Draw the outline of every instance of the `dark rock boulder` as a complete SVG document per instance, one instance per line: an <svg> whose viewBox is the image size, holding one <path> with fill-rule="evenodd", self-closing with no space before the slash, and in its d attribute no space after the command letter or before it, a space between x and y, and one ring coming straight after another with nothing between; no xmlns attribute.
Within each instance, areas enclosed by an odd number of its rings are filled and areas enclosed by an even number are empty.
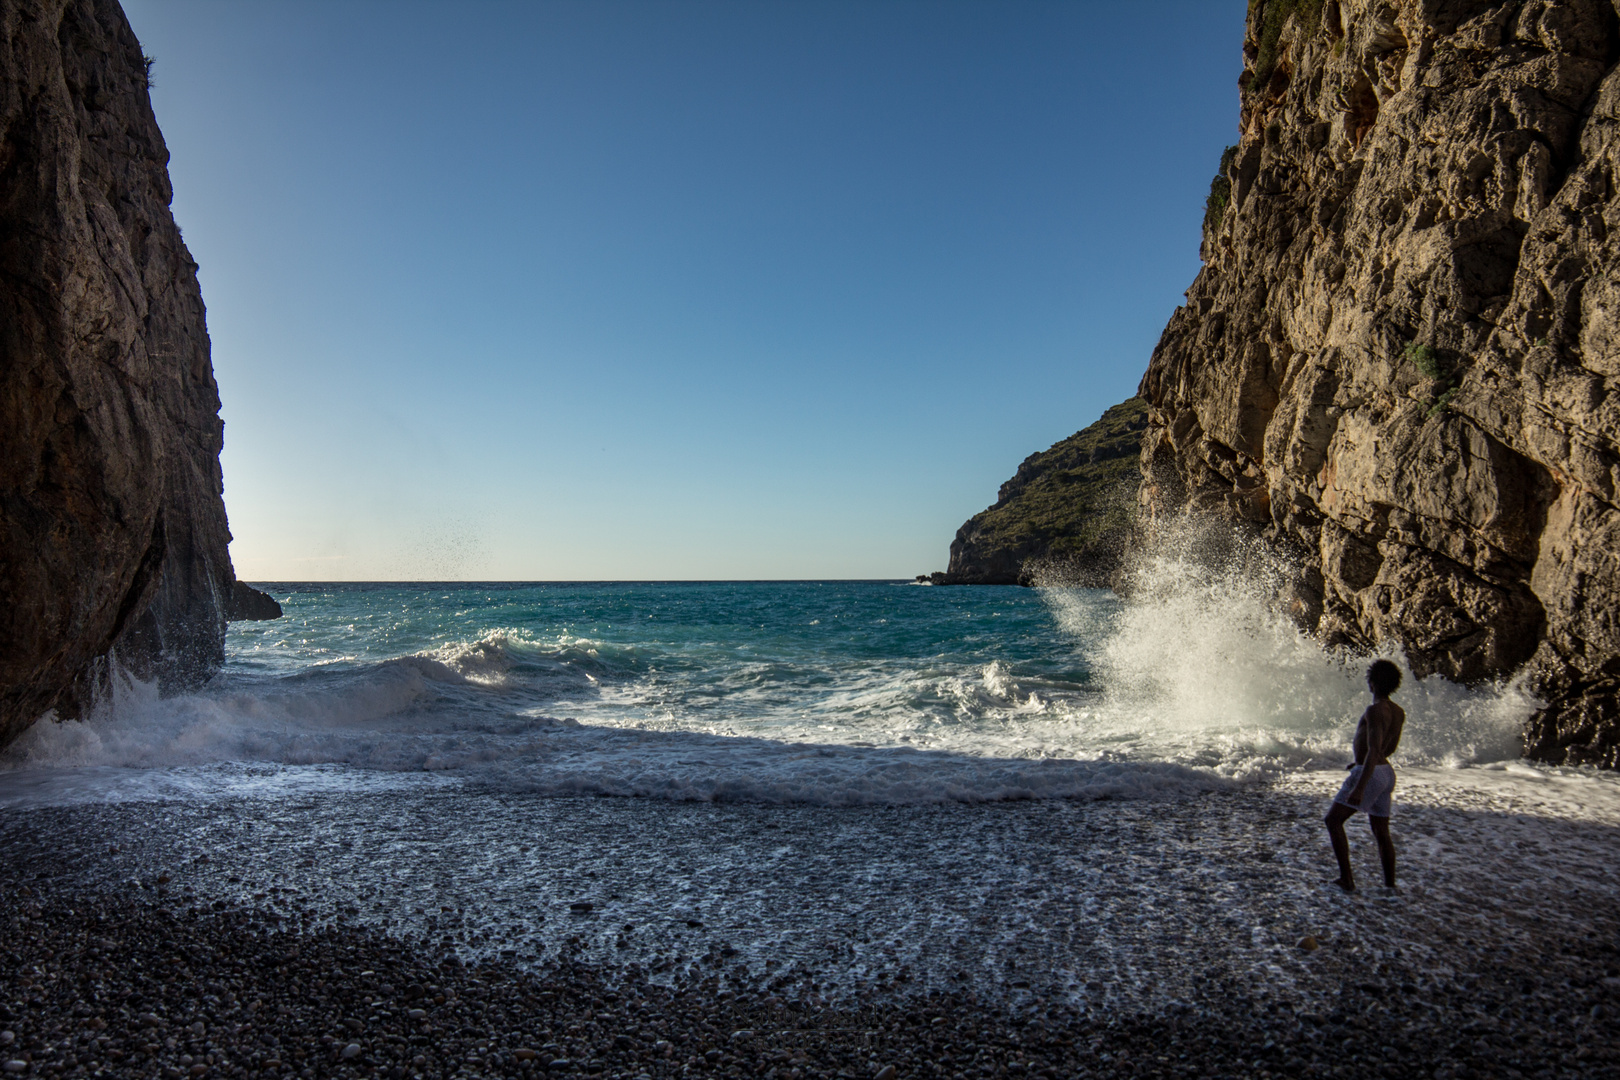
<svg viewBox="0 0 1620 1080"><path fill-rule="evenodd" d="M284 614L279 603L271 596L239 580L234 583L226 616L228 621L264 621L278 619Z"/></svg>
<svg viewBox="0 0 1620 1080"><path fill-rule="evenodd" d="M150 108L147 59L114 0L0 0L0 496L0 746L48 710L75 716L101 659L112 649L136 673L178 688L205 680L222 660L226 604L233 586L219 459L222 427L196 267L172 218L166 148Z"/></svg>
<svg viewBox="0 0 1620 1080"><path fill-rule="evenodd" d="M1147 424L1146 403L1135 397L1106 411L1098 421L1042 452L1027 457L1013 477L1001 486L996 503L964 524L951 544L949 570L933 579L940 584L1030 584L1042 573L1075 584L1106 585L1117 565L1131 528L1141 435Z"/></svg>

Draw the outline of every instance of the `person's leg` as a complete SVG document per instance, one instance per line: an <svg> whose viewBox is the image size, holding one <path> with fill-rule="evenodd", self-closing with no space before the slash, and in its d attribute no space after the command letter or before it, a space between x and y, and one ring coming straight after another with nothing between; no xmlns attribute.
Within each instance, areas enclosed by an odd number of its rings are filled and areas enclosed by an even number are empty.
<svg viewBox="0 0 1620 1080"><path fill-rule="evenodd" d="M1336 883L1347 892L1354 890L1354 880L1350 862L1347 837L1343 825L1355 812L1351 807L1335 802L1331 806L1325 820L1328 829L1333 850L1339 866L1340 875Z"/></svg>
<svg viewBox="0 0 1620 1080"><path fill-rule="evenodd" d="M1396 885L1395 852L1390 831L1390 817L1369 816L1369 824L1377 843L1384 874L1386 887L1392 888Z"/></svg>

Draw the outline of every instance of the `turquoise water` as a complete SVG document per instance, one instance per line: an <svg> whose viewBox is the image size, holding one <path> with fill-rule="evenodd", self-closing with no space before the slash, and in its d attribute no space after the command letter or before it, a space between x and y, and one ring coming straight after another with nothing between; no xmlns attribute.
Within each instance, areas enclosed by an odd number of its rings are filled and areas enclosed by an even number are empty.
<svg viewBox="0 0 1620 1080"><path fill-rule="evenodd" d="M412 782L474 783L512 791L843 805L1140 795L1201 790L1293 770L1341 766L1365 693L1359 682L1364 657L1326 654L1278 614L1248 573L1212 574L1192 561L1148 563L1128 602L1105 590L929 587L891 581L499 584L263 584L284 606L282 620L231 625L225 669L202 691L171 697L125 677L84 723L39 724L0 758L11 791L102 790L283 783L315 775L340 787ZM1462 688L1432 678L1408 685L1408 762L1493 761L1516 754L1514 733L1533 703L1511 687Z"/></svg>
<svg viewBox="0 0 1620 1080"><path fill-rule="evenodd" d="M502 710L544 708L591 722L743 734L857 730L925 739L930 731L1057 703L1074 707L1096 693L1085 657L1059 629L1039 594L1020 588L935 589L894 582L748 582L454 585L270 585L287 612L278 622L234 624L230 642L230 677L243 683L307 674L336 682L401 656L432 657L478 685L504 691L479 705ZM1097 590L1086 597L1102 617L1118 603Z"/></svg>

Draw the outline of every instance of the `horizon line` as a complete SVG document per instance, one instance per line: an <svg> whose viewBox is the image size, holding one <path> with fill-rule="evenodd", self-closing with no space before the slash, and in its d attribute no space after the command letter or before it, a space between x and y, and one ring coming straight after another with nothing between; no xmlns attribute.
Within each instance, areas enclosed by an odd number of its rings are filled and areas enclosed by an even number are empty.
<svg viewBox="0 0 1620 1080"><path fill-rule="evenodd" d="M631 578L623 579L590 578L578 579L467 579L463 580L427 579L236 579L246 585L398 585L477 586L621 584L724 584L857 583L912 583L928 575L915 575L911 577L885 578L752 578L730 579L708 578L684 579Z"/></svg>

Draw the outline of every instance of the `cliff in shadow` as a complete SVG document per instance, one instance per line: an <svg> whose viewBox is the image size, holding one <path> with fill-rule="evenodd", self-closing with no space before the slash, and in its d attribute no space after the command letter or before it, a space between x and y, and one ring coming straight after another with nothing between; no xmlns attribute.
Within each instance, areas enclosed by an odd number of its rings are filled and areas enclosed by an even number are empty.
<svg viewBox="0 0 1620 1080"><path fill-rule="evenodd" d="M75 716L109 649L136 673L178 688L205 680L222 661L226 612L234 587L219 461L222 427L196 267L171 216L167 155L148 97L148 62L115 0L3 0L0 4L0 355L0 721L1 746L49 710Z"/></svg>
<svg viewBox="0 0 1620 1080"><path fill-rule="evenodd" d="M1239 137L1212 189L1203 248L1205 265L1164 332L1139 391L1152 407L1141 456L1144 522L1183 507L1248 523L1300 557L1293 612L1328 643L1402 647L1417 671L1473 682L1529 667L1548 706L1530 722L1526 751L1547 760L1620 766L1620 324L1620 21L1608 0L1253 0L1249 11Z"/></svg>
<svg viewBox="0 0 1620 1080"><path fill-rule="evenodd" d="M933 579L942 584L1029 584L1037 574L1048 573L1077 584L1105 586L1116 567L1130 531L1142 431L1147 426L1146 403L1134 398L1108 409L1098 421L1040 453L1029 456L999 491L996 503L964 523L950 546L949 570Z"/></svg>

